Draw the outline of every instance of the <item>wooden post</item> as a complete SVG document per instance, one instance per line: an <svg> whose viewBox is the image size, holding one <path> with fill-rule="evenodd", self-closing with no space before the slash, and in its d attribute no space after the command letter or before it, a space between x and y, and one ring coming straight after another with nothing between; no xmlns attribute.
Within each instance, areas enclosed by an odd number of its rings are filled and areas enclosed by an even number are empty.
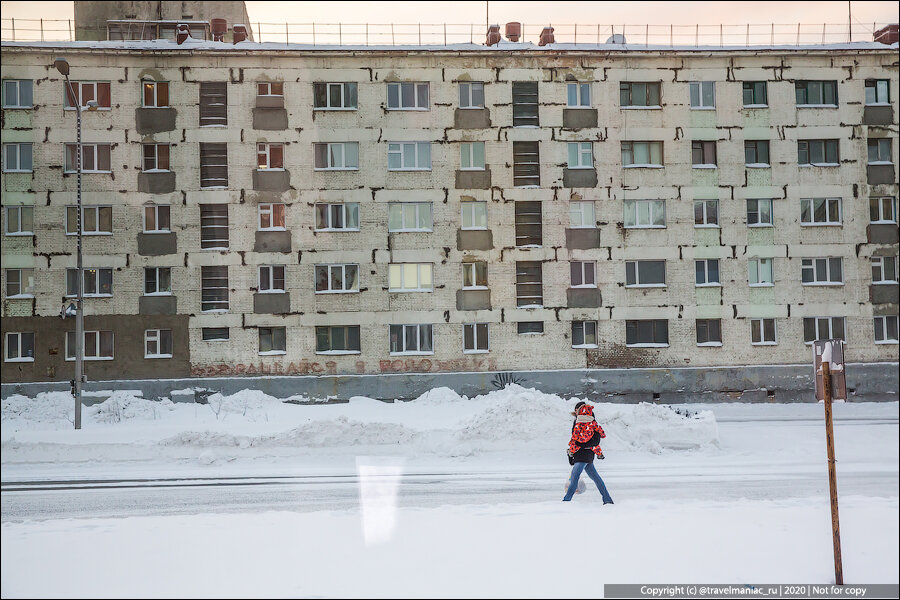
<svg viewBox="0 0 900 600"><path fill-rule="evenodd" d="M830 368L830 364L823 360L822 365L825 411L827 452L833 539L833 545L835 576L835 583L843 586L842 561L841 554L839 521L834 446L832 411L832 386Z"/></svg>

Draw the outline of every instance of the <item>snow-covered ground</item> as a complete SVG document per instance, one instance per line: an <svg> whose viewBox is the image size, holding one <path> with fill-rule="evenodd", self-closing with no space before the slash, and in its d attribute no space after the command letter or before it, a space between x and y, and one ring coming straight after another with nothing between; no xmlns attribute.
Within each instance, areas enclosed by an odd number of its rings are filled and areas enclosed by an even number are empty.
<svg viewBox="0 0 900 600"><path fill-rule="evenodd" d="M744 582L830 583L833 575L823 408L817 404L597 405L594 412L608 434L602 445L606 459L595 463L617 504L605 507L592 486L570 503L560 503L569 468L564 456L575 400L514 386L472 399L441 387L411 402L386 403L361 397L342 404L297 405L247 390L231 396L211 395L208 405L149 401L124 392L83 410L83 430L73 431L71 395L60 393L9 397L2 404L2 549L0 586L4 597L262 596L339 597L541 597L600 596L602 583ZM898 539L898 403L837 403L834 408L844 574L847 583L898 583Z"/></svg>

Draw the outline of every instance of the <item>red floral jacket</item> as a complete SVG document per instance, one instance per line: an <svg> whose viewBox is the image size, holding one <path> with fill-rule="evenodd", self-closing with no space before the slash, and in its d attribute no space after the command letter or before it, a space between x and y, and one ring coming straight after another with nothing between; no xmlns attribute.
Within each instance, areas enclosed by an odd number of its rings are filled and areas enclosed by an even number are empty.
<svg viewBox="0 0 900 600"><path fill-rule="evenodd" d="M576 421L568 448L569 454L574 454L583 448L584 445L589 442L595 432L598 433L600 438L605 438L605 433L599 423L594 419L592 406L588 404L584 404L577 410ZM595 455L602 456L602 451L599 445L591 448Z"/></svg>

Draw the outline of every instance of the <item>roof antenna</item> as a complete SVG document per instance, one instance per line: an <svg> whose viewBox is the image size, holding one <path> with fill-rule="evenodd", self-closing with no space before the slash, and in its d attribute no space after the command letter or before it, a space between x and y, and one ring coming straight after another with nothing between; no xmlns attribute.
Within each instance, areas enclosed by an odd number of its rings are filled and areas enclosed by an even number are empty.
<svg viewBox="0 0 900 600"><path fill-rule="evenodd" d="M851 2L852 1L848 0L848 30L849 42L853 43L852 42L852 19L851 6Z"/></svg>

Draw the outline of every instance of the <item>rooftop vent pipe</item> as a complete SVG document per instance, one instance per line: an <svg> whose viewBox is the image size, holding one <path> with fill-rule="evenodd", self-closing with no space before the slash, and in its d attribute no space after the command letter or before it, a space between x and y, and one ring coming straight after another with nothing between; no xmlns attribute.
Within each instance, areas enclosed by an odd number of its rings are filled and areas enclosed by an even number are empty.
<svg viewBox="0 0 900 600"><path fill-rule="evenodd" d="M235 24L233 27L233 43L236 44L246 40L248 36L246 25L240 24Z"/></svg>
<svg viewBox="0 0 900 600"><path fill-rule="evenodd" d="M555 43L555 38L553 33L554 29L553 27L544 27L540 35L539 46L543 46Z"/></svg>
<svg viewBox="0 0 900 600"><path fill-rule="evenodd" d="M212 36L214 41L224 41L224 38L227 31L227 23L226 19L218 18L212 18L211 21L211 30Z"/></svg>
<svg viewBox="0 0 900 600"><path fill-rule="evenodd" d="M517 22L510 22L505 25L505 30L506 38L511 42L518 42L520 38L521 34L521 23Z"/></svg>
<svg viewBox="0 0 900 600"><path fill-rule="evenodd" d="M499 25L490 25L487 32L486 41L486 45L489 46L495 45L501 41L500 29Z"/></svg>

